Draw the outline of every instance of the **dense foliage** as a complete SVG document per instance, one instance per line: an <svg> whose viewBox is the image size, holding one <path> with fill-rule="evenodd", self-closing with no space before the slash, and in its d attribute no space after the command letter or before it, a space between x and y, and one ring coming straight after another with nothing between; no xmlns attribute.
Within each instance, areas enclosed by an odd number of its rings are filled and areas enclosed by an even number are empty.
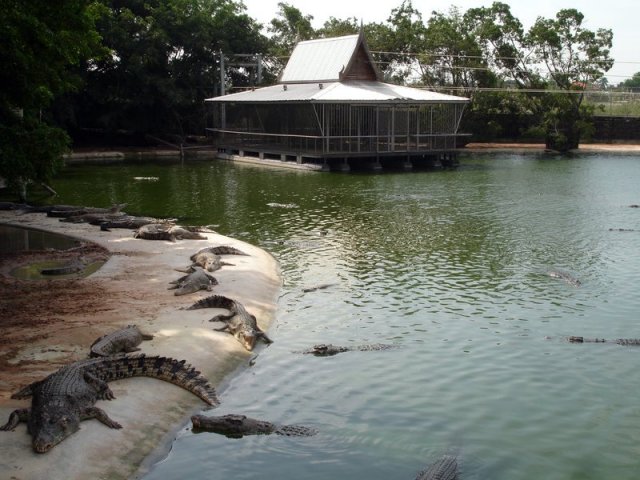
<svg viewBox="0 0 640 480"><path fill-rule="evenodd" d="M86 59L100 54L99 37L93 26L98 10L89 0L70 0L45 2L37 0L1 0L0 47L0 114L0 175L25 198L27 184L33 181L46 182L61 164L61 155L69 147L69 139L65 131L49 122L48 108L56 97L79 87L80 81L79 76L71 70Z"/></svg>

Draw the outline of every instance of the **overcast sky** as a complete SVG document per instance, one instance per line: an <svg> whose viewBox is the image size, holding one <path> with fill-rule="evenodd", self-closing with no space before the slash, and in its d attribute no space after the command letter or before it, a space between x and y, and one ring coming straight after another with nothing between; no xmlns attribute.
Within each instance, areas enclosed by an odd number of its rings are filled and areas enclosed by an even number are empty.
<svg viewBox="0 0 640 480"><path fill-rule="evenodd" d="M612 56L616 62L607 75L610 81L614 85L640 71L640 0L583 0L579 1L549 0L501 0L511 5L511 13L522 22L526 28L532 25L538 16L553 18L560 8L575 8L585 15L584 27L594 31L600 28L613 29L613 41ZM312 26L319 29L330 16L342 19L353 16L365 23L386 21L393 9L401 5L402 0L244 0L248 14L266 27L276 15L279 1L284 1L298 8L304 14L313 16ZM453 4L463 12L470 8L491 5L494 0L413 0L413 6L421 12L425 21L430 17L432 11L447 12Z"/></svg>

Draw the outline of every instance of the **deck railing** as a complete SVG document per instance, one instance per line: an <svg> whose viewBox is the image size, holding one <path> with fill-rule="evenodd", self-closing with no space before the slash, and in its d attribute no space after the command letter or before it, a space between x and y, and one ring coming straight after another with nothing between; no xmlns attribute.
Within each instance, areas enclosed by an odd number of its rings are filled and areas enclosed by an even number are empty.
<svg viewBox="0 0 640 480"><path fill-rule="evenodd" d="M314 156L323 157L356 156L413 153L421 153L450 151L456 148L456 138L462 136L458 134L427 134L360 136L318 136L283 134L270 134L218 129L208 129L214 135L216 144L222 147L240 150Z"/></svg>

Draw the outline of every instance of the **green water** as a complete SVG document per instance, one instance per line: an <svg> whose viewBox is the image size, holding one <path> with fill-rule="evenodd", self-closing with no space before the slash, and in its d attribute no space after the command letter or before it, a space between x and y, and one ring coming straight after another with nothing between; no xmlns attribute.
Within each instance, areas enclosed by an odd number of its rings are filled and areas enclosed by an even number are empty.
<svg viewBox="0 0 640 480"><path fill-rule="evenodd" d="M637 380L640 349L606 344L569 344L562 338L571 334L610 339L640 337L638 286L640 282L640 210L628 206L640 203L640 157L596 156L568 158L504 155L462 158L459 170L404 174L348 175L272 170L215 162L162 165L148 164L69 168L52 185L62 195L55 202L101 206L128 201L128 212L177 217L184 223L211 224L220 232L264 247L280 261L285 280L274 326L268 331L275 344L262 350L254 366L228 381L215 414L238 413L279 423L307 424L320 430L319 436L307 438L265 436L234 439L182 429L167 458L152 469L144 479L355 479L410 479L445 452L460 454L463 479L636 479L640 470L640 384ZM324 359L295 353L318 343L349 345L390 342L400 348L377 352L349 352ZM554 268L578 277L583 285L577 288L546 274ZM333 287L305 293L305 288L329 282ZM136 181L133 177L159 177L155 182Z"/></svg>

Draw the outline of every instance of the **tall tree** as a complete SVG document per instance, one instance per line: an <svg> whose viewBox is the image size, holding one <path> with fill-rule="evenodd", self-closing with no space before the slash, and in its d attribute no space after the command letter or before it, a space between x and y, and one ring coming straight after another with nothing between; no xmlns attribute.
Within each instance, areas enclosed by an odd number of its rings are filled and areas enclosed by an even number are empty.
<svg viewBox="0 0 640 480"><path fill-rule="evenodd" d="M69 139L64 131L48 123L48 109L54 99L65 92L76 89L80 84L79 78L72 69L85 59L97 54L99 50L99 36L93 26L98 6L89 0L70 0L45 2L37 0L0 0L2 19L0 25L0 83L4 86L0 90L0 175L18 190L19 196L24 200L27 194L26 185L31 182L47 182L62 164L62 155L69 145Z"/></svg>
<svg viewBox="0 0 640 480"><path fill-rule="evenodd" d="M583 104L584 86L596 82L614 65L609 55L612 42L612 30L600 29L594 32L582 27L584 16L575 9L560 10L554 19L539 18L526 34L520 22L512 15L509 6L497 1L490 7L470 9L465 15L479 43L498 71L513 80L520 88L561 90L565 93L546 93L537 97L531 97L530 108L538 114L546 134L546 143L549 148L565 151L578 147L580 136L586 132L590 125L591 109Z"/></svg>
<svg viewBox="0 0 640 480"><path fill-rule="evenodd" d="M297 42L314 38L316 34L311 24L314 16L308 15L304 15L299 9L292 5L284 2L278 2L278 11L275 18L271 20L268 30L272 35L271 39L273 47L273 53L282 56L288 56Z"/></svg>

